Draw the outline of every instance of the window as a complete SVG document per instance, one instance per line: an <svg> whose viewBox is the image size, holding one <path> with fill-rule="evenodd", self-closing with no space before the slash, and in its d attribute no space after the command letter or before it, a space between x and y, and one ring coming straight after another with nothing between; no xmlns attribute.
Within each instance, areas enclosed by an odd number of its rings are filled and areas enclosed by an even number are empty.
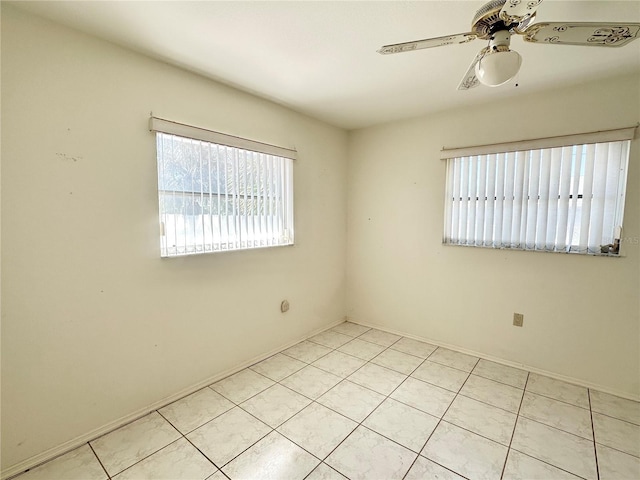
<svg viewBox="0 0 640 480"><path fill-rule="evenodd" d="M620 130L508 144L474 147L444 151L442 157L447 159L447 176L444 244L590 254L618 254L622 227L629 148L634 128Z"/></svg>
<svg viewBox="0 0 640 480"><path fill-rule="evenodd" d="M161 257L166 257L235 250L290 245L294 242L293 219L293 176L292 167L295 151L183 125L152 117L151 130L156 132Z"/></svg>

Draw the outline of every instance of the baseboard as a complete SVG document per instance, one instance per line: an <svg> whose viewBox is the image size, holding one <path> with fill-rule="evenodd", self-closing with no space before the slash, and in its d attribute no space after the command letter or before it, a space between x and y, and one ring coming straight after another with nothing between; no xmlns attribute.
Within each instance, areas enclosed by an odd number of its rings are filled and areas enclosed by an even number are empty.
<svg viewBox="0 0 640 480"><path fill-rule="evenodd" d="M586 381L581 379L563 375L528 365L503 359L454 345L410 334L371 323L361 321L348 317L347 321L368 327L375 328L380 330L410 338L474 356L507 366L518 368L580 386L592 389L634 401L640 401L640 396L612 389L606 386Z"/></svg>
<svg viewBox="0 0 640 480"><path fill-rule="evenodd" d="M7 480L11 477L22 473L67 453L85 444L157 410L231 375L317 334L334 327L346 321L345 317L324 327L315 330L301 338L278 347L266 353L255 357L239 365L208 378L160 400L150 405L66 442L27 459L4 470L0 474L0 480Z"/></svg>

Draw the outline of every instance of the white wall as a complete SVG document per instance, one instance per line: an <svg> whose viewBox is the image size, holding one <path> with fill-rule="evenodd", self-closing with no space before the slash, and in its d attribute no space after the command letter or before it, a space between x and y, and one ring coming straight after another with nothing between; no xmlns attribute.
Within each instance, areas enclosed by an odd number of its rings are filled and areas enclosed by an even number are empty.
<svg viewBox="0 0 640 480"><path fill-rule="evenodd" d="M2 5L2 434L2 462L4 468L102 426L212 376L342 319L345 311L346 194L347 133L277 105ZM286 147L296 147L300 155L294 167L296 246L172 259L159 259L155 141L147 126L150 111L159 116ZM280 301L287 298L292 309L284 315L279 312Z"/></svg>
<svg viewBox="0 0 640 480"><path fill-rule="evenodd" d="M347 280L348 315L352 320L370 323L570 377L628 395L640 395L640 245L640 141L632 142L625 219L623 258L613 258L442 246L445 164L439 160L440 148L481 144L592 131L635 125L640 119L640 77L628 76L518 99L464 109L360 130L351 133L349 157ZM511 325L513 312L524 313L524 328Z"/></svg>

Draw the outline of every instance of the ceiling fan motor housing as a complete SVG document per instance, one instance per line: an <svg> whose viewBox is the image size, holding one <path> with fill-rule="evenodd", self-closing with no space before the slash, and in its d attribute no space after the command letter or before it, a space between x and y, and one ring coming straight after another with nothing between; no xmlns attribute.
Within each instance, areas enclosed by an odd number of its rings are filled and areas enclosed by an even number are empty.
<svg viewBox="0 0 640 480"><path fill-rule="evenodd" d="M500 17L499 15L502 8L506 2L503 0L492 0L479 9L476 13L472 22L472 31L477 34L480 39L489 39L494 32L502 30L510 30L514 25L506 25Z"/></svg>

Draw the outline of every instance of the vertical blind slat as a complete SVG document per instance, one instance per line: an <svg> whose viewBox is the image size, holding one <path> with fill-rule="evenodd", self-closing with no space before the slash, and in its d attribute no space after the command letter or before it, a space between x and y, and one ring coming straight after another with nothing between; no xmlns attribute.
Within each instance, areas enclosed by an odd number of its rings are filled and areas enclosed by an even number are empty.
<svg viewBox="0 0 640 480"><path fill-rule="evenodd" d="M516 248L520 248L520 236L522 213L522 205L524 178L525 167L524 162L524 155L521 151L513 154L511 161L514 163L513 181L511 182L513 186L512 197L512 205L510 203L512 222L508 246Z"/></svg>
<svg viewBox="0 0 640 480"><path fill-rule="evenodd" d="M479 161L478 166L478 180L476 212L475 233L476 245L484 246L484 235L486 204L487 203L486 190L487 161L486 154L478 157Z"/></svg>
<svg viewBox="0 0 640 480"><path fill-rule="evenodd" d="M580 222L580 234L578 247L580 251L588 251L589 241L589 228L591 217L591 213L595 160L595 145L586 145L586 156L583 163L584 173L582 188L582 206Z"/></svg>
<svg viewBox="0 0 640 480"><path fill-rule="evenodd" d="M487 184L486 191L487 199L485 215L485 224L483 242L484 246L494 246L493 229L494 215L496 200L496 154L491 154L487 156Z"/></svg>
<svg viewBox="0 0 640 480"><path fill-rule="evenodd" d="M496 180L496 207L494 219L494 232L493 236L494 240L494 245L504 245L504 239L502 227L503 223L504 203L504 192L505 170L505 157L504 153L499 153L497 156L496 167L497 165Z"/></svg>
<svg viewBox="0 0 640 480"><path fill-rule="evenodd" d="M514 160L515 154L511 152L505 155L505 177L503 195L503 209L501 231L499 242L502 244L511 245L513 241L513 222L514 218L513 214L514 196L515 185L514 178L515 163Z"/></svg>
<svg viewBox="0 0 640 480"><path fill-rule="evenodd" d="M589 232L589 240L588 244L589 248L594 250L598 248L598 243L602 236L602 230L604 221L604 217L606 196L607 168L609 149L609 144L597 144L596 149L594 163L594 183L593 190L592 213L593 217L591 221Z"/></svg>

